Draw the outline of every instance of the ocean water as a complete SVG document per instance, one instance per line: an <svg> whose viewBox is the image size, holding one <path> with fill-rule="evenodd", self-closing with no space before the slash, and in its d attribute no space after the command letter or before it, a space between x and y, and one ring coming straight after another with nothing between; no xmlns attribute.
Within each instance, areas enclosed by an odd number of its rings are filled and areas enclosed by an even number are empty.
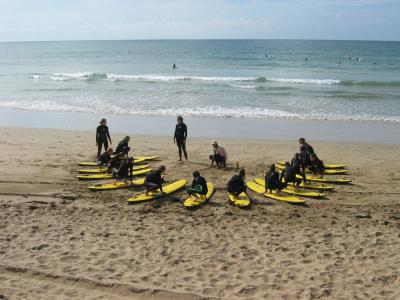
<svg viewBox="0 0 400 300"><path fill-rule="evenodd" d="M171 40L167 41L99 41L0 43L0 110L9 109L60 112L77 112L103 114L146 115L178 115L222 118L226 117L268 119L333 120L355 120L400 123L400 42L335 41L265 40ZM177 70L172 68L173 63L177 65Z"/></svg>

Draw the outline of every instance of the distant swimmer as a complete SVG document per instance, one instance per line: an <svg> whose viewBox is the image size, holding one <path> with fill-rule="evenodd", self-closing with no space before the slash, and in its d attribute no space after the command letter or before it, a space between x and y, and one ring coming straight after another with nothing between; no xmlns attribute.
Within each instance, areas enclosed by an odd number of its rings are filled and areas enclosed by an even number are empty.
<svg viewBox="0 0 400 300"><path fill-rule="evenodd" d="M173 68L174 70L178 68L177 67L176 64L173 64Z"/></svg>
<svg viewBox="0 0 400 300"><path fill-rule="evenodd" d="M268 53L264 56L267 57L268 57Z"/></svg>
<svg viewBox="0 0 400 300"><path fill-rule="evenodd" d="M349 60L353 60L352 59L351 55L350 57L348 57Z"/></svg>
<svg viewBox="0 0 400 300"><path fill-rule="evenodd" d="M308 61L308 58L306 56L305 61Z"/></svg>

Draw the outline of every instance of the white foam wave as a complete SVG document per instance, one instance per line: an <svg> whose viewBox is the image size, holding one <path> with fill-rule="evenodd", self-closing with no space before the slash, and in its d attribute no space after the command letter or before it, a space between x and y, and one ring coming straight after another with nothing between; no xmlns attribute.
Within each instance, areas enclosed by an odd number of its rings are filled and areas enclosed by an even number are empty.
<svg viewBox="0 0 400 300"><path fill-rule="evenodd" d="M328 79L300 79L280 78L267 78L267 81L279 82L283 83L298 84L303 84L322 85L336 85L341 83L341 81L340 80Z"/></svg>
<svg viewBox="0 0 400 300"><path fill-rule="evenodd" d="M137 115L151 115L174 116L180 114L188 116L205 117L230 118L285 119L314 120L327 120L350 121L375 121L400 123L400 116L387 116L366 114L348 115L321 112L317 114L298 114L285 111L272 109L251 107L233 107L207 106L194 108L142 109L128 109L113 105L98 103L94 103L88 107L51 101L36 101L30 102L10 101L8 102L0 102L0 107L25 110L57 112L73 112L96 113L124 114Z"/></svg>
<svg viewBox="0 0 400 300"><path fill-rule="evenodd" d="M240 85L235 85L231 84L230 86L235 88L244 89L255 89L259 86L245 85L246 86Z"/></svg>

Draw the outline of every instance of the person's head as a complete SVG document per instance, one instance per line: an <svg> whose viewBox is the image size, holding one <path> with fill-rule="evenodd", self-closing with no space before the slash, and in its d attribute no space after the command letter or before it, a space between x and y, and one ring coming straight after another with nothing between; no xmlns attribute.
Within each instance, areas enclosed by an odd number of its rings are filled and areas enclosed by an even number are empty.
<svg viewBox="0 0 400 300"><path fill-rule="evenodd" d="M163 165L162 164L159 168L159 170L162 172L160 173L164 173L166 171L166 167Z"/></svg>
<svg viewBox="0 0 400 300"><path fill-rule="evenodd" d="M113 149L112 148L108 148L107 151L107 152L109 155L113 154Z"/></svg>
<svg viewBox="0 0 400 300"><path fill-rule="evenodd" d="M180 114L177 118L177 122L179 123L183 123L183 118Z"/></svg>
<svg viewBox="0 0 400 300"><path fill-rule="evenodd" d="M269 168L270 171L275 171L276 167L275 168L275 164L271 164Z"/></svg>
<svg viewBox="0 0 400 300"><path fill-rule="evenodd" d="M300 138L299 140L299 144L302 145L304 145L306 143L305 138Z"/></svg>
<svg viewBox="0 0 400 300"><path fill-rule="evenodd" d="M213 140L212 145L214 148L218 148L218 142L216 141L214 141Z"/></svg>
<svg viewBox="0 0 400 300"><path fill-rule="evenodd" d="M130 140L130 137L129 136L125 136L123 140L127 142L131 141Z"/></svg>
<svg viewBox="0 0 400 300"><path fill-rule="evenodd" d="M317 155L314 153L310 155L310 159L313 161L317 159Z"/></svg>
<svg viewBox="0 0 400 300"><path fill-rule="evenodd" d="M295 160L300 159L300 153L295 153L293 157Z"/></svg>
<svg viewBox="0 0 400 300"><path fill-rule="evenodd" d="M193 177L195 178L199 178L200 177L200 173L198 171L194 171L193 173Z"/></svg>
<svg viewBox="0 0 400 300"><path fill-rule="evenodd" d="M245 169L240 169L239 174L240 177L243 178L245 177Z"/></svg>
<svg viewBox="0 0 400 300"><path fill-rule="evenodd" d="M100 124L102 125L106 125L107 123L106 119L104 117L102 120L101 118Z"/></svg>
<svg viewBox="0 0 400 300"><path fill-rule="evenodd" d="M285 162L285 167L290 166L290 162Z"/></svg>

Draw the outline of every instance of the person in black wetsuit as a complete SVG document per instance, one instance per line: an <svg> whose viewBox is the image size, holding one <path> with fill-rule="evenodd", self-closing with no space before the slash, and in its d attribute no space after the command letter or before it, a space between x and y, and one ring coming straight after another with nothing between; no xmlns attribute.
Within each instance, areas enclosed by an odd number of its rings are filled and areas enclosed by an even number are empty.
<svg viewBox="0 0 400 300"><path fill-rule="evenodd" d="M244 181L245 175L245 170L243 169L241 169L238 175L234 175L229 181L227 185L227 189L228 193L238 196L242 193L245 193L247 196L247 187Z"/></svg>
<svg viewBox="0 0 400 300"><path fill-rule="evenodd" d="M128 177L132 183L133 175L133 158L128 157L128 155L124 153L120 153L119 155L120 163L118 168L113 170L113 177L116 179L115 184L118 180L119 179L123 179L126 184Z"/></svg>
<svg viewBox="0 0 400 300"><path fill-rule="evenodd" d="M325 167L323 161L319 159L315 153L314 153L310 155L311 162L311 166L309 169L312 173L314 176L318 176L323 179L323 175L325 171Z"/></svg>
<svg viewBox="0 0 400 300"><path fill-rule="evenodd" d="M186 149L187 129L187 127L185 123L183 123L183 119L182 115L177 117L177 122L174 135L174 143L176 143L178 147L179 158L180 162L182 159L182 150L186 160L188 160L188 157Z"/></svg>
<svg viewBox="0 0 400 300"><path fill-rule="evenodd" d="M297 179L296 174L296 170L294 166L290 166L292 165L288 162L286 162L285 165L285 167L282 172L280 180L282 183L284 178L285 183L292 183L297 187L299 186L302 180L301 179Z"/></svg>
<svg viewBox="0 0 400 300"><path fill-rule="evenodd" d="M300 153L295 153L293 158L292 159L291 164L295 169L296 174L298 174L302 176L304 183L306 180L306 169L304 161Z"/></svg>
<svg viewBox="0 0 400 300"><path fill-rule="evenodd" d="M162 184L164 181L162 174L166 171L166 167L162 164L158 169L150 173L146 176L144 184L146 188L146 195L148 195L150 191L155 191L160 188L161 193L164 193L162 189Z"/></svg>
<svg viewBox="0 0 400 300"><path fill-rule="evenodd" d="M101 119L100 124L97 128L96 131L96 144L98 148L97 157L99 157L100 156L103 145L104 145L104 150L107 151L108 149L108 139L111 145L112 143L111 138L109 132L106 119L102 118L104 119Z"/></svg>
<svg viewBox="0 0 400 300"><path fill-rule="evenodd" d="M306 142L305 138L301 138L299 139L300 149L303 145L304 146L306 151L311 155L312 154L316 152L314 150L313 147Z"/></svg>
<svg viewBox="0 0 400 300"><path fill-rule="evenodd" d="M108 148L107 151L106 151L100 155L96 162L97 164L100 168L105 165L109 165L108 164L111 159L111 155L113 154L113 150L112 148Z"/></svg>
<svg viewBox="0 0 400 300"><path fill-rule="evenodd" d="M121 160L120 156L121 157L125 154L123 153L118 153L120 154L116 155L113 157L111 159L108 163L108 168L107 173L110 174L114 174L118 169L120 166Z"/></svg>
<svg viewBox="0 0 400 300"><path fill-rule="evenodd" d="M121 140L116 148L115 154L116 153L123 153L128 154L130 150L129 144L130 138L129 136L126 136L122 139L124 140Z"/></svg>
<svg viewBox="0 0 400 300"><path fill-rule="evenodd" d="M196 170L193 174L194 179L192 183L191 188L188 189L187 192L192 198L196 198L195 194L196 195L197 193L200 197L200 199L204 199L208 192L208 189L206 179L200 175L201 174L197 171Z"/></svg>
<svg viewBox="0 0 400 300"><path fill-rule="evenodd" d="M268 192L272 193L272 191L276 191L278 193L287 186L287 183L282 182L280 178L280 174L276 171L276 168L274 164L271 164L268 172L266 172L265 177L265 192L268 193Z"/></svg>

